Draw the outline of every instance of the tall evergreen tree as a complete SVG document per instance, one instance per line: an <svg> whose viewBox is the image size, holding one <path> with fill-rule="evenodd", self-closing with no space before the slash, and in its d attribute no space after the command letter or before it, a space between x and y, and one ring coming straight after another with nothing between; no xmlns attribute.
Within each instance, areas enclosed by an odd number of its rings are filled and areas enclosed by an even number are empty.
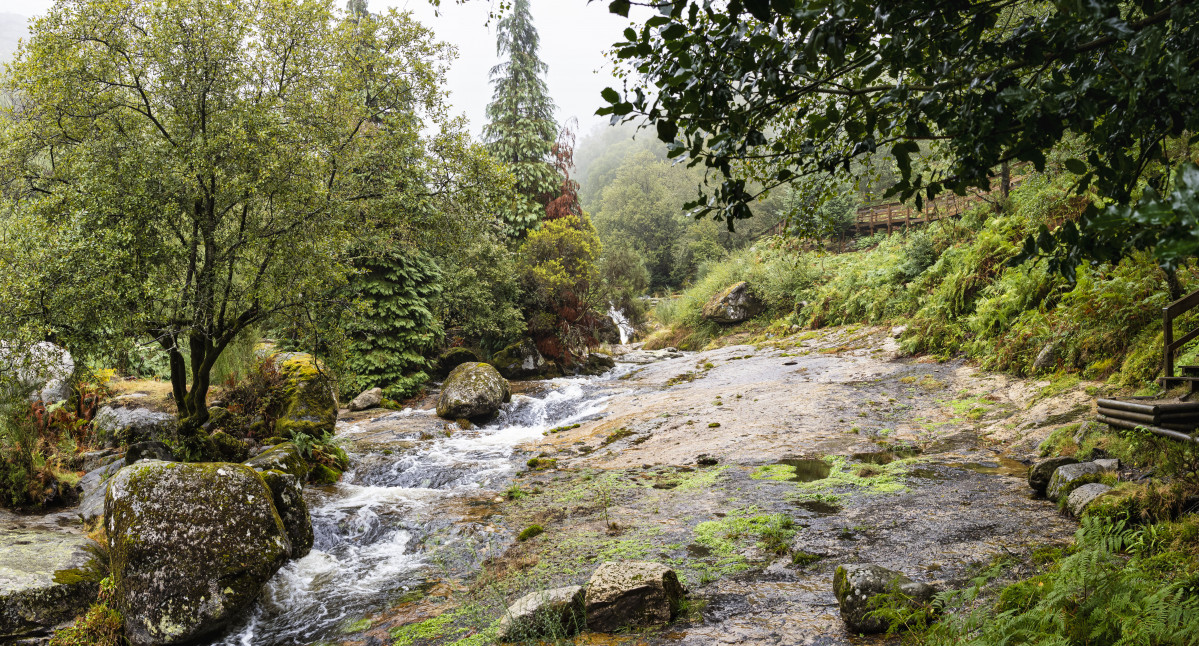
<svg viewBox="0 0 1199 646"><path fill-rule="evenodd" d="M512 11L497 24L497 54L509 57L490 71L494 89L493 100L486 110L489 121L483 133L491 153L509 168L515 179L518 198L505 216L510 235L521 236L529 229L536 228L544 215L546 205L559 194L563 181L550 159L558 128L553 116L554 104L547 94L547 88L542 76L549 68L538 58L539 36L533 24L528 0L515 0Z"/></svg>

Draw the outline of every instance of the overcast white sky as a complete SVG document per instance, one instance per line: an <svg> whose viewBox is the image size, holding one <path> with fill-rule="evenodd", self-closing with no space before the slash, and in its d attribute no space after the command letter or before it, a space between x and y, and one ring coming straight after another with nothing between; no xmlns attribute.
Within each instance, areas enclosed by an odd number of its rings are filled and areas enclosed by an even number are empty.
<svg viewBox="0 0 1199 646"><path fill-rule="evenodd" d="M557 102L559 124L573 116L579 119L581 133L586 133L597 125L607 123L607 119L594 116L594 111L603 104L599 92L606 86L620 87L610 76L611 68L603 55L613 43L622 39L621 33L630 21L608 13L607 2L580 0L531 0L532 13L541 37L540 57L550 66L547 81L551 96ZM485 122L485 109L492 93L488 72L497 61L493 25L486 24L493 0L475 0L459 6L452 0L443 0L439 17L427 0L369 0L369 8L375 12L389 6L412 11L419 21L432 28L439 38L456 46L460 54L450 70L447 87L454 110L469 118L471 132L477 136ZM0 0L0 12L31 16L47 11L53 0Z"/></svg>

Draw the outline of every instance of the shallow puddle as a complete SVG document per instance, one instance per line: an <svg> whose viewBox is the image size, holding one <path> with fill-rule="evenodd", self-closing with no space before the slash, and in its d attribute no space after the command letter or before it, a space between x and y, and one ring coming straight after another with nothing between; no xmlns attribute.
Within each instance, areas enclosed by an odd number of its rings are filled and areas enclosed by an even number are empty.
<svg viewBox="0 0 1199 646"><path fill-rule="evenodd" d="M990 475L1002 475L1022 478L1027 477L1029 468L1028 466L1016 460L1004 457L1001 457L996 460L982 463L976 463L972 462L953 466L978 473Z"/></svg>
<svg viewBox="0 0 1199 646"><path fill-rule="evenodd" d="M788 479L789 481L800 482L811 482L824 479L828 477L831 471L831 465L827 462L821 459L785 459L779 461L778 464L789 466L794 469L794 476Z"/></svg>
<svg viewBox="0 0 1199 646"><path fill-rule="evenodd" d="M795 506L818 515L830 515L835 514L841 511L841 507L837 504L819 500L801 500L794 503Z"/></svg>

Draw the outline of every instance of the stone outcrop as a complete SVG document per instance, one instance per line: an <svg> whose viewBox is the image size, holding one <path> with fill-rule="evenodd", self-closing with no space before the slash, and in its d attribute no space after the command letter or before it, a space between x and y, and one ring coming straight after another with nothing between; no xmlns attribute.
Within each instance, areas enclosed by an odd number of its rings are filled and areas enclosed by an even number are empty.
<svg viewBox="0 0 1199 646"><path fill-rule="evenodd" d="M89 523L95 519L103 516L106 493L109 480L122 468L126 466L123 459L108 464L88 472L79 481L82 499L78 512L84 521Z"/></svg>
<svg viewBox="0 0 1199 646"><path fill-rule="evenodd" d="M731 286L713 296L703 308L702 313L704 318L722 324L731 324L743 322L765 311L765 306L760 299L755 296L750 286L747 282L742 281Z"/></svg>
<svg viewBox="0 0 1199 646"><path fill-rule="evenodd" d="M494 414L503 404L511 399L509 384L494 367L485 363L463 363L452 371L443 384L437 406L437 414L444 419L474 418L485 417Z"/></svg>
<svg viewBox="0 0 1199 646"><path fill-rule="evenodd" d="M890 570L874 564L838 565L834 575L834 593L837 600L842 618L851 633L883 633L889 628L887 620L872 614L877 605L876 598L880 595L897 592L908 598L911 604L923 604L931 600L936 591L933 586L913 581L902 573Z"/></svg>
<svg viewBox="0 0 1199 646"><path fill-rule="evenodd" d="M613 632L628 627L661 624L669 622L677 611L684 595L684 591L674 571L668 567L659 563L635 561L605 562L598 567L589 580L586 598L587 627L591 630L601 632Z"/></svg>
<svg viewBox="0 0 1199 646"><path fill-rule="evenodd" d="M585 589L579 585L533 592L519 599L509 607L500 621L497 636L500 641L507 642L543 637L557 638L571 635L582 630L586 626L585 607Z"/></svg>
<svg viewBox="0 0 1199 646"><path fill-rule="evenodd" d="M675 348L667 348L660 350L637 350L620 355L616 360L622 363L629 363L641 365L647 364L663 360L682 357L685 355Z"/></svg>
<svg viewBox="0 0 1199 646"><path fill-rule="evenodd" d="M372 388L361 393L350 402L347 407L351 411L359 411L366 410L380 406L383 398L381 388Z"/></svg>
<svg viewBox="0 0 1199 646"><path fill-rule="evenodd" d="M49 629L82 613L96 596L99 585L82 571L91 557L86 548L92 541L81 535L33 529L0 529L0 642Z"/></svg>
<svg viewBox="0 0 1199 646"><path fill-rule="evenodd" d="M198 463L190 464L144 461L121 470L110 480L105 507L105 520L117 602L124 617L127 637L134 646L180 644L192 642L222 629L251 606L267 579L284 564L292 551L285 527L273 503L273 494L259 473L244 465L225 463Z"/></svg>
<svg viewBox="0 0 1199 646"><path fill-rule="evenodd" d="M1030 467L1028 481L1031 488L1039 494L1044 495L1054 472L1060 467L1069 464L1073 464L1079 462L1075 458L1066 456L1059 456L1041 460L1035 463Z"/></svg>
<svg viewBox="0 0 1199 646"><path fill-rule="evenodd" d="M54 402L68 399L71 394L71 379L75 371L75 362L68 351L50 342L41 342L33 344L27 348L15 348L0 340L0 372L12 371L17 377L17 383L30 401Z"/></svg>
<svg viewBox="0 0 1199 646"><path fill-rule="evenodd" d="M549 367L548 363L537 348L533 341L528 338L518 343L508 346L493 356L490 363L497 369L502 376L508 379L529 379L542 376Z"/></svg>
<svg viewBox="0 0 1199 646"><path fill-rule="evenodd" d="M583 373L589 375L600 375L615 367L615 361L610 355L600 352L590 352L584 358L582 368Z"/></svg>
<svg viewBox="0 0 1199 646"><path fill-rule="evenodd" d="M307 354L297 353L278 357L286 356L279 367L285 381L280 391L284 401L282 413L275 425L275 434L289 438L300 432L315 438L334 433L337 418L338 404L327 376L320 371L313 357Z"/></svg>

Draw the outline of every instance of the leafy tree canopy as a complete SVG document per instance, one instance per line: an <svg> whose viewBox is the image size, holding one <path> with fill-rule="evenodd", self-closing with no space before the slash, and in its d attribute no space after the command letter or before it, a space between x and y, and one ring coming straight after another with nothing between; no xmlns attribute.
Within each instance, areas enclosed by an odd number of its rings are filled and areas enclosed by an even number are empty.
<svg viewBox="0 0 1199 646"><path fill-rule="evenodd" d="M16 100L4 109L0 148L5 210L0 213L0 278L6 298L0 321L4 334L54 338L77 351L119 346L131 339L159 343L169 354L175 399L186 427L195 428L207 418L206 396L211 365L240 331L270 318L339 305L353 267L352 249L372 249L380 238L427 227L432 210L400 207L430 203L476 163L456 123L447 119L441 88L449 50L406 15L394 11L368 19L336 10L330 1L99 0L60 3L33 24L32 33L9 69L4 90ZM395 222L405 212L415 219L403 226ZM427 168L414 177L413 165Z"/></svg>
<svg viewBox="0 0 1199 646"><path fill-rule="evenodd" d="M883 150L894 156L900 174L893 192L922 201L942 192L989 186L993 169L1006 161L1027 161L1042 170L1048 151L1070 133L1081 134L1085 159L1068 160L1065 167L1079 175L1077 190L1093 189L1111 208L1093 207L1052 235L1047 230L1026 246L1026 254L1053 253L1055 267L1070 274L1082 258L1115 258L1134 247L1154 247L1167 267L1199 250L1199 214L1185 169L1174 178L1168 168L1182 161L1199 126L1199 7L1190 2L1093 0L944 2L917 0L881 4L859 0L788 2L773 0L667 0L643 3L659 9L640 29L629 28L615 53L626 66L626 90L603 92L613 121L646 116L672 152L719 173L722 180L692 206L729 224L749 216L755 178L765 191L804 176L845 169L854 158ZM920 142L936 142L949 163L943 168L914 170L911 160ZM609 0L611 11L627 16L631 0ZM1135 205L1142 179L1152 179L1144 205Z"/></svg>

